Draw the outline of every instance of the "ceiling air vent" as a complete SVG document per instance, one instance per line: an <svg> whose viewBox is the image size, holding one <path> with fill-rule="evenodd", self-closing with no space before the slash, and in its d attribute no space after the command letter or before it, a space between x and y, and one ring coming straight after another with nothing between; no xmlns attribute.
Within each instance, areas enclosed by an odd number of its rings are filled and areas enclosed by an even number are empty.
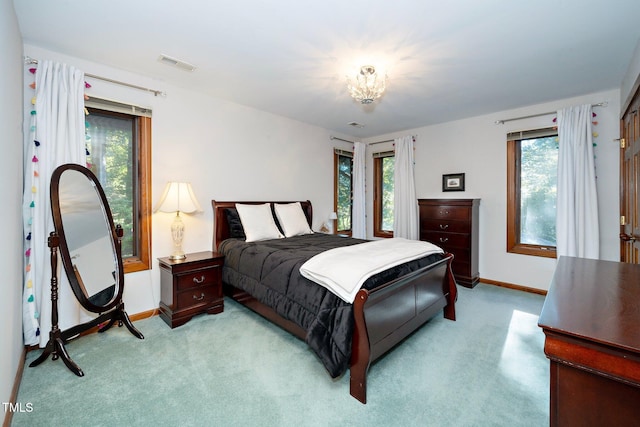
<svg viewBox="0 0 640 427"><path fill-rule="evenodd" d="M173 66L186 71L193 71L197 68L195 66L184 61L179 60L175 58L162 54L161 54L158 59L161 63L168 65Z"/></svg>
<svg viewBox="0 0 640 427"><path fill-rule="evenodd" d="M364 126L364 124L362 124L355 122L348 122L350 123L346 123L350 126L358 128L363 128Z"/></svg>

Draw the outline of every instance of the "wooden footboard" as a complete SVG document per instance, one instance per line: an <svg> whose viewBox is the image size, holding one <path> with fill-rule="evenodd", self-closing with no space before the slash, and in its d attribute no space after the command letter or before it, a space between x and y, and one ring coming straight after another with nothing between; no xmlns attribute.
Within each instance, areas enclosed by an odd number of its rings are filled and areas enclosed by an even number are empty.
<svg viewBox="0 0 640 427"><path fill-rule="evenodd" d="M355 323L352 347L350 374L350 394L361 402L366 404L366 387L367 375L370 364L412 333L443 309L445 318L455 321L455 302L457 298L456 284L451 271L451 262L454 256L448 253L445 259L369 291L363 288L359 291L354 302L354 317Z"/></svg>

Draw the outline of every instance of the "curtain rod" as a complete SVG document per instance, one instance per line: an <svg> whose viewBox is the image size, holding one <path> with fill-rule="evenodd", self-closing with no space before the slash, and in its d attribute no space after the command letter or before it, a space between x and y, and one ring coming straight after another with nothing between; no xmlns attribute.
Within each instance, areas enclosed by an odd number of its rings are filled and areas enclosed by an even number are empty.
<svg viewBox="0 0 640 427"><path fill-rule="evenodd" d="M158 90L148 88L116 80L87 73L84 73L85 77L93 78L107 82L116 84L144 91L150 92L154 94L154 96L166 96L166 92ZM25 64L38 64L38 60L34 59L30 57L26 56L25 59Z"/></svg>
<svg viewBox="0 0 640 427"><path fill-rule="evenodd" d="M392 138L391 140L377 141L378 142L367 143L367 145L374 145L382 143L393 142L395 141ZM354 141L352 141L344 139L338 137L330 136L330 139L333 140L338 140L350 143L354 143ZM415 142L415 135L413 138Z"/></svg>
<svg viewBox="0 0 640 427"><path fill-rule="evenodd" d="M384 143L390 142L394 142L393 138L392 140L387 140L374 142L367 144L370 145L374 145Z"/></svg>
<svg viewBox="0 0 640 427"><path fill-rule="evenodd" d="M350 143L354 143L356 142L344 139L338 137L330 136L330 140L338 140Z"/></svg>
<svg viewBox="0 0 640 427"><path fill-rule="evenodd" d="M497 120L493 123L497 125L502 124L503 124L507 122L537 117L553 114L557 113L557 111L551 111L553 112L548 112L519 117L511 118L509 119ZM608 106L608 102L598 102L600 103L591 104L592 107L606 107Z"/></svg>

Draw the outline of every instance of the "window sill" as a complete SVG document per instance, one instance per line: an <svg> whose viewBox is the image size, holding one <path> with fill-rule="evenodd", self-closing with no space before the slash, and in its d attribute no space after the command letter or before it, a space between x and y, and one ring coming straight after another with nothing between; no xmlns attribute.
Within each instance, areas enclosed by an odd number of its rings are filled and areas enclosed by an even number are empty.
<svg viewBox="0 0 640 427"><path fill-rule="evenodd" d="M374 237L385 238L392 238L394 237L393 232L381 231L374 231Z"/></svg>
<svg viewBox="0 0 640 427"><path fill-rule="evenodd" d="M514 253L523 255L536 256L550 258L557 258L555 247L548 247L533 245L518 245L507 249L507 253Z"/></svg>

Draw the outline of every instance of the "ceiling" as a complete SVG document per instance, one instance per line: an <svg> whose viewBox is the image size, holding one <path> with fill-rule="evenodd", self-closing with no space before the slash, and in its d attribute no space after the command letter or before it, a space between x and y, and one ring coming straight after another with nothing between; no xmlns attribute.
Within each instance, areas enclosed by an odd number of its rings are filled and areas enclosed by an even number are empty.
<svg viewBox="0 0 640 427"><path fill-rule="evenodd" d="M238 0L234 1L170 0L116 0L104 1L68 0L13 0L24 43L156 78L160 82L190 89L325 128L333 132L364 138L611 89L619 88L640 37L640 0L547 0L525 1L503 0L453 0L449 1L413 0L328 0L309 2L298 0ZM365 107L348 96L345 78L369 63L388 75L387 92L375 103ZM197 69L190 73L159 62L160 53L194 64ZM349 127L348 122L364 124L362 128Z"/></svg>

